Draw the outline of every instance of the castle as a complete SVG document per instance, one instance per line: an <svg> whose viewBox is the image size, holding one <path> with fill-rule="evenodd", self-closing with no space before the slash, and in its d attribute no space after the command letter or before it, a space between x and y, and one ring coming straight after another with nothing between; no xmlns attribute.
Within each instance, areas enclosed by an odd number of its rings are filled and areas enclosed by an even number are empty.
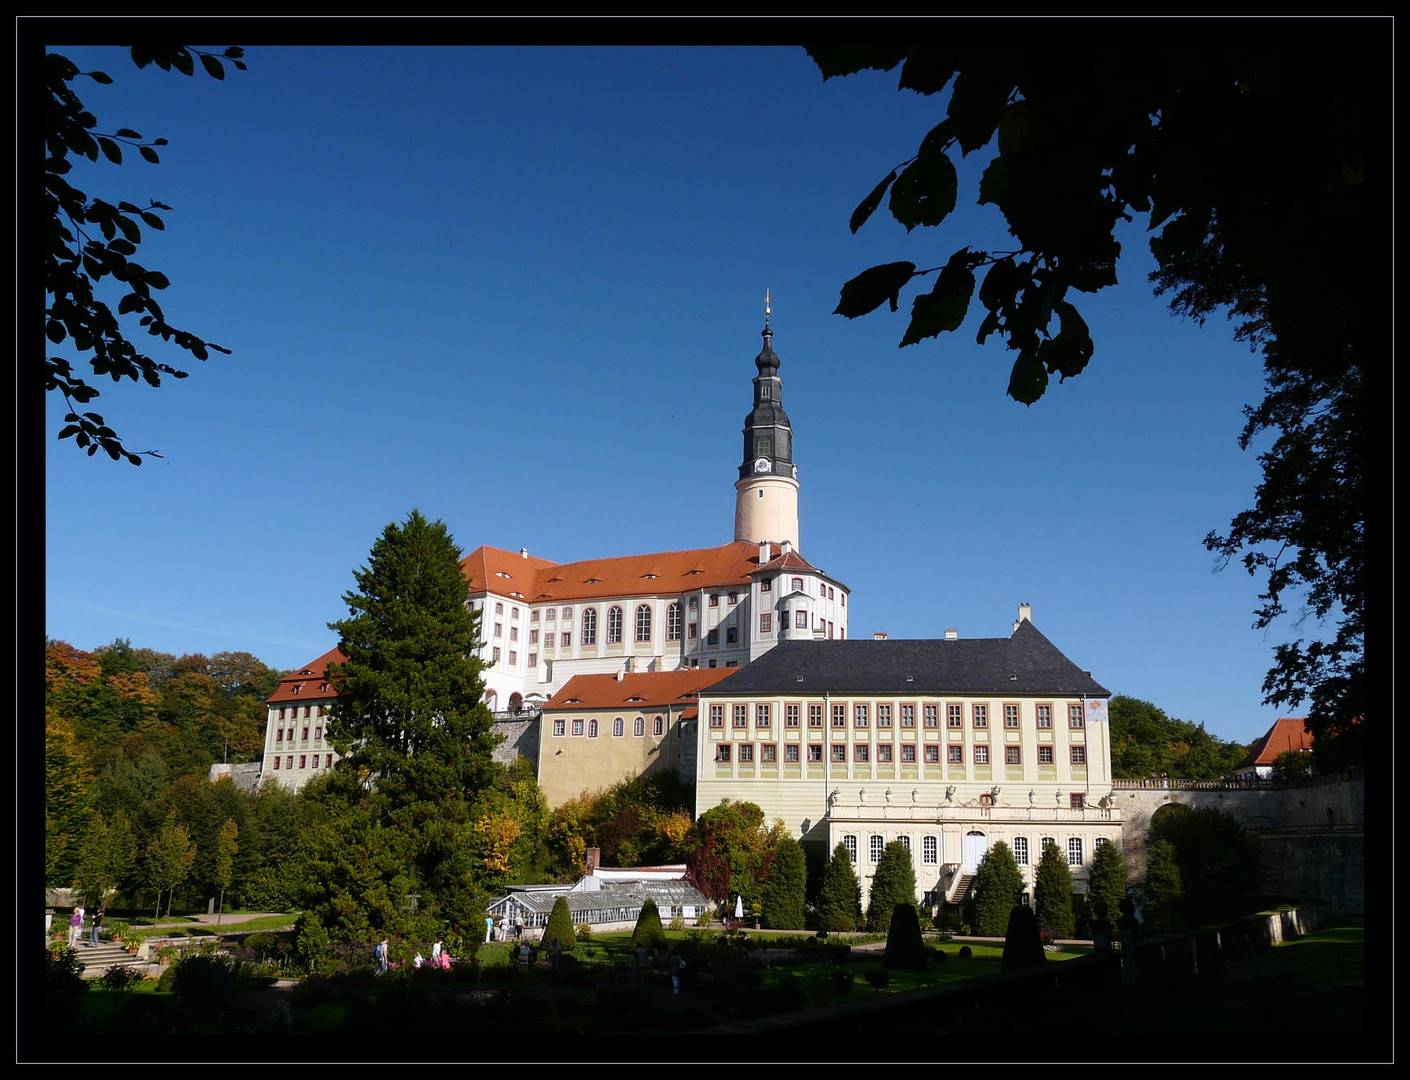
<svg viewBox="0 0 1410 1080"><path fill-rule="evenodd" d="M1112 803L1106 690L1037 631L1026 603L1007 638L926 641L848 640L848 587L805 559L799 549L797 465L767 310L736 482L734 539L717 547L562 563L482 545L463 559L470 607L480 613L486 701L507 733L509 753L530 758L551 805L654 769L673 769L697 780L696 816L725 798L752 801L815 850L846 846L866 890L883 847L895 839L913 850L920 900L962 898L983 853L1000 838L1012 849L1024 874L1026 903L1038 857L1050 840L1064 852L1080 892L1095 847L1120 840L1122 822ZM322 675L336 648L284 679L270 698L263 773L295 789L337 760L322 720L334 696Z"/></svg>

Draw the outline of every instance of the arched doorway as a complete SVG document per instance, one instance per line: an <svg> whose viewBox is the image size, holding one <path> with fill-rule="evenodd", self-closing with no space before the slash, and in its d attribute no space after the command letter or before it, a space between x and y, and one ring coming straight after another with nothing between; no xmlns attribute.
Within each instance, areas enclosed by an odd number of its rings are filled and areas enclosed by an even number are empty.
<svg viewBox="0 0 1410 1080"><path fill-rule="evenodd" d="M510 695L508 706L509 712L517 714L522 710L523 702L523 697L519 692L515 692Z"/></svg>
<svg viewBox="0 0 1410 1080"><path fill-rule="evenodd" d="M982 832L972 831L965 835L963 839L962 864L962 872L968 874L975 873L987 849L987 837Z"/></svg>

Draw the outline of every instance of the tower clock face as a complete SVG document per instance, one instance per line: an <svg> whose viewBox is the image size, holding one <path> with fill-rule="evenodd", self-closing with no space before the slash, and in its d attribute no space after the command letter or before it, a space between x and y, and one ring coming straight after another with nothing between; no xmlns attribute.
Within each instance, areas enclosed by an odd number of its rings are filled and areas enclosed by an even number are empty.
<svg viewBox="0 0 1410 1080"><path fill-rule="evenodd" d="M753 467L755 473L766 473L772 471L771 463L768 458L760 457L755 460Z"/></svg>

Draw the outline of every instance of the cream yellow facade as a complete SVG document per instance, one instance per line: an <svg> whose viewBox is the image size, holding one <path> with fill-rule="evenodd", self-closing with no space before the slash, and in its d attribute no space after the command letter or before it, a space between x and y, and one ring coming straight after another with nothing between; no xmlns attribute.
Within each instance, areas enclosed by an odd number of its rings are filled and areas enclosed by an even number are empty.
<svg viewBox="0 0 1410 1080"><path fill-rule="evenodd" d="M726 799L754 802L803 841L830 851L846 842L866 891L882 847L895 838L908 843L917 872L918 900L956 899L986 848L1003 839L1017 852L1028 886L1045 841L1051 839L1068 855L1078 892L1085 887L1087 866L1098 843L1120 841L1120 817L1112 806L1106 691L1074 666L1035 631L1024 614L1010 639L963 642L810 642L775 650L733 679L701 693L696 814Z"/></svg>

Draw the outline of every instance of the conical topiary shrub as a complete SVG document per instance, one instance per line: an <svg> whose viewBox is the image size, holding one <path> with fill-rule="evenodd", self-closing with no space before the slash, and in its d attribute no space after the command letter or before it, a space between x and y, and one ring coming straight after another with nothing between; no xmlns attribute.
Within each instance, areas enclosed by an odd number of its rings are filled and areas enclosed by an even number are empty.
<svg viewBox="0 0 1410 1080"><path fill-rule="evenodd" d="M633 946L643 946L649 950L655 950L665 948L667 941L665 932L661 922L658 908L654 900L646 898L635 925L632 936Z"/></svg>
<svg viewBox="0 0 1410 1080"><path fill-rule="evenodd" d="M548 923L543 935L541 943L545 947L554 943L565 949L573 948L577 943L571 916L565 896L559 896L555 901Z"/></svg>
<svg viewBox="0 0 1410 1080"><path fill-rule="evenodd" d="M1001 961L1001 970L1006 971L1045 965L1047 958L1041 939L1040 930L1036 914L1031 907L1017 905L1011 910Z"/></svg>
<svg viewBox="0 0 1410 1080"><path fill-rule="evenodd" d="M926 968L928 960L915 908L912 903L896 903L894 907L890 920L884 956L884 967L907 970L922 970Z"/></svg>

